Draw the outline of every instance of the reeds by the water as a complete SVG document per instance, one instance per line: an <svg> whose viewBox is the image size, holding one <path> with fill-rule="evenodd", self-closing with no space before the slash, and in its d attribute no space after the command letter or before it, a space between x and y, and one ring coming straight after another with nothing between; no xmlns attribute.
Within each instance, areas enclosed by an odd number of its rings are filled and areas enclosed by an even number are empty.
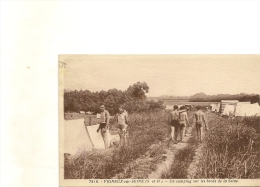
<svg viewBox="0 0 260 187"><path fill-rule="evenodd" d="M200 159L199 168L197 172L197 178L233 178L252 179L260 177L260 136L258 131L260 119L259 117L255 117L236 119L225 119L220 117L213 114L210 114L209 118L210 122L210 132L206 135L205 144L202 155Z"/></svg>

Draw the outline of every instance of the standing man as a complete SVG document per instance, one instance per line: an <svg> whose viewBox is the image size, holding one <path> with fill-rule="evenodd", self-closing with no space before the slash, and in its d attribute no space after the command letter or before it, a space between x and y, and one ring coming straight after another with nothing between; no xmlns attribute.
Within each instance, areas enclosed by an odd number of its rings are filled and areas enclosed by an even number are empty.
<svg viewBox="0 0 260 187"><path fill-rule="evenodd" d="M174 105L173 110L170 114L169 121L169 123L171 127L171 138L173 142L174 140L174 143L177 143L177 136L179 125L179 120L178 122L179 117L178 106L176 105Z"/></svg>
<svg viewBox="0 0 260 187"><path fill-rule="evenodd" d="M105 147L106 148L108 148L110 144L109 135L109 113L106 109L105 111L105 106L103 105L100 106L101 115L100 117L101 121L98 129L97 130L98 133L100 129L101 130L101 134L104 141Z"/></svg>
<svg viewBox="0 0 260 187"><path fill-rule="evenodd" d="M118 108L118 112L115 117L115 121L119 130L119 133L118 131L120 138L120 146L125 146L127 143L127 131L126 131L128 124L128 115L126 111L124 110L122 106L119 106Z"/></svg>
<svg viewBox="0 0 260 187"><path fill-rule="evenodd" d="M197 110L194 114L193 118L193 122L195 118L195 123L196 127L197 135L198 138L200 143L202 142L202 123L206 124L205 125L206 132L208 130L208 126L205 119L205 115L201 110L201 106L197 106L196 108Z"/></svg>
<svg viewBox="0 0 260 187"><path fill-rule="evenodd" d="M179 127L181 128L179 128L181 136L180 143L183 143L183 139L185 135L185 132L187 124L190 126L190 124L188 118L187 113L185 109L185 106L181 106L180 108L179 115Z"/></svg>

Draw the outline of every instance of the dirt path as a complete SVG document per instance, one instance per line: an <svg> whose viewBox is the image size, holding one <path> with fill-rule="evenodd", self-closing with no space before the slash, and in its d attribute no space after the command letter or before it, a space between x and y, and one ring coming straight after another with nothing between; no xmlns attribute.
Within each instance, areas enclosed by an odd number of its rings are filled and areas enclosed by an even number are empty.
<svg viewBox="0 0 260 187"><path fill-rule="evenodd" d="M193 135L191 134L192 128L188 128L187 131L186 135L184 138L184 143L181 143L175 144L171 141L169 145L169 149L168 149L166 154L165 155L166 158L165 161L164 161L158 165L156 170L149 174L148 178L151 179L160 179L161 177L163 172L165 172L169 171L174 160L174 156L178 153L178 151L188 146L188 139Z"/></svg>
<svg viewBox="0 0 260 187"><path fill-rule="evenodd" d="M174 160L174 156L178 153L178 151L188 146L188 142L189 138L193 135L191 135L192 128L187 128L187 132L185 137L184 138L184 143L181 143L175 144L171 140L170 143L168 138L161 142L152 145L145 155L128 164L124 172L120 173L113 177L113 179L133 178L138 179L148 178L151 179L160 179L163 172L167 171L171 166Z"/></svg>
<svg viewBox="0 0 260 187"><path fill-rule="evenodd" d="M196 177L197 171L198 166L200 157L201 157L202 153L203 144L199 144L199 145L195 152L195 157L194 155L192 163L189 166L187 170L188 174L188 176L187 174L188 179L194 179Z"/></svg>
<svg viewBox="0 0 260 187"><path fill-rule="evenodd" d="M120 173L113 177L113 179L121 179L128 178L139 179L148 178L148 176L156 166L156 164L164 159L163 153L165 152L166 144L165 142L160 142L150 146L149 150L143 155L137 159L131 162L125 167L124 172Z"/></svg>
<svg viewBox="0 0 260 187"><path fill-rule="evenodd" d="M168 171L171 169L172 163L173 165L175 155L181 150L187 147L189 144L188 140L193 136L192 133L192 129L195 127L187 127L186 130L186 134L183 140L183 143L174 144L174 142L173 141L169 141L169 138L165 138L163 141L156 144L151 145L148 151L144 155L128 164L125 168L124 172L120 173L113 177L113 179L121 179L128 178L143 179L147 178L152 179L159 179L161 178L163 173ZM192 112L189 116L190 119L192 115ZM179 140L179 135L178 138Z"/></svg>
<svg viewBox="0 0 260 187"><path fill-rule="evenodd" d="M197 171L200 158L202 157L203 151L202 151L205 144L205 130L203 126L202 136L203 140L201 144L199 144L195 152L195 157L194 155L192 163L189 166L187 172L188 170L188 177L189 179L193 179L196 178ZM210 125L211 121L208 121L208 125ZM208 113L207 117L207 119L209 115Z"/></svg>

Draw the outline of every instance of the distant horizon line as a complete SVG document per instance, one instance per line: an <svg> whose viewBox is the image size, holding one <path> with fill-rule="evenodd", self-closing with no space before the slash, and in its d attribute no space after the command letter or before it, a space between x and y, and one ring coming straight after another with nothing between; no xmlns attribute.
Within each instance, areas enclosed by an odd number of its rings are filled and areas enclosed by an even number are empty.
<svg viewBox="0 0 260 187"><path fill-rule="evenodd" d="M147 96L147 98L154 98L158 97L156 98L163 97L190 97L193 95L173 95L161 94L163 95L155 96ZM199 93L203 93L210 96L217 95L227 94L228 95L236 95L243 94L250 95L252 94L259 95L259 93L241 93L243 92L234 94L226 93L210 94L208 94L204 92L199 92L197 93L192 94L194 95ZM111 89L105 90L95 91L91 91L87 89L83 90L84 89L70 89L66 88L66 89L64 88L65 91L83 91L87 90L91 92L94 92L107 91ZM117 89L115 88L110 88L113 89Z"/></svg>

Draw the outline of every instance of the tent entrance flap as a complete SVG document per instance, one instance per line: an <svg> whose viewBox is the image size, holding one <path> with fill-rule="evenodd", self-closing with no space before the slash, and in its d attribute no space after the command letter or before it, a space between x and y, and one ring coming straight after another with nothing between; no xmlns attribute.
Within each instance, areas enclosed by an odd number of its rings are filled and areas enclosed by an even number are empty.
<svg viewBox="0 0 260 187"><path fill-rule="evenodd" d="M65 120L64 123L64 153L68 153L72 155L74 155L78 153L79 152L92 150L92 144L90 138L87 134L84 123L84 119L82 118L83 119L71 120Z"/></svg>
<svg viewBox="0 0 260 187"><path fill-rule="evenodd" d="M103 139L100 131L102 130L100 130L97 134L97 130L99 126L99 124L95 125L89 126L87 126L87 133L89 134L91 141L93 144L93 148L98 149L105 149L105 147ZM110 134L109 131L108 134Z"/></svg>
<svg viewBox="0 0 260 187"><path fill-rule="evenodd" d="M64 123L64 153L67 153L73 155L86 151L90 151L94 148L99 149L103 149L104 147L104 142L102 138L101 133L97 133L98 125L89 126L85 126L84 119L83 117L82 119L72 120L65 120Z"/></svg>
<svg viewBox="0 0 260 187"><path fill-rule="evenodd" d="M211 104L211 109L213 113L215 110L217 110L217 105L219 104Z"/></svg>

